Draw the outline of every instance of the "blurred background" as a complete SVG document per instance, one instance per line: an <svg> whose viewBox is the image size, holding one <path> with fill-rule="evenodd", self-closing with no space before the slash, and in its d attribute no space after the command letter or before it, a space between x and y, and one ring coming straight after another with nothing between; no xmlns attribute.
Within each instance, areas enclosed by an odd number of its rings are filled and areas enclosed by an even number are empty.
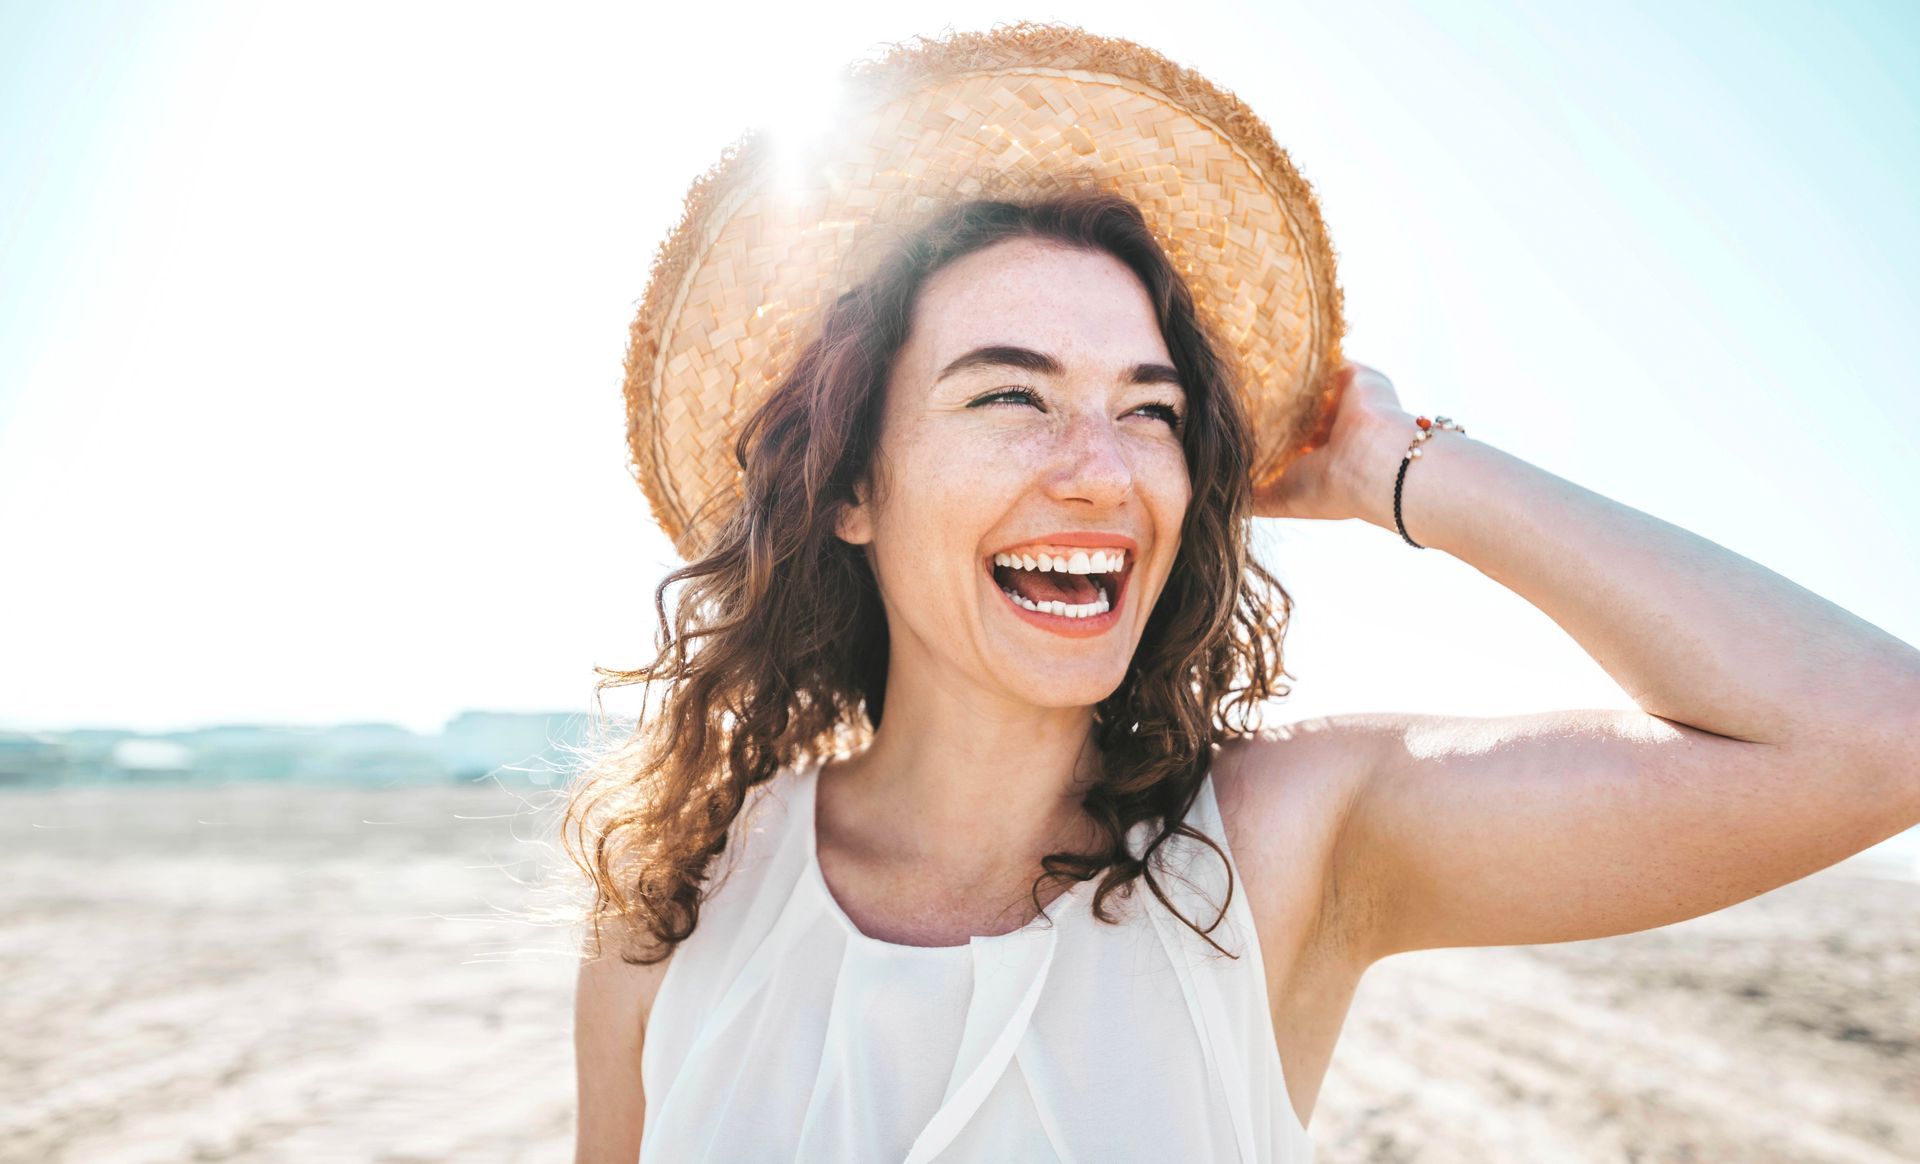
<svg viewBox="0 0 1920 1164"><path fill-rule="evenodd" d="M692 179L749 125L815 133L833 73L890 42L1019 19L1061 20L1147 43L1245 98L1313 183L1339 255L1352 358L1388 373L1408 410L1455 417L1476 438L1741 553L1902 638L1920 643L1920 459L1911 454L1912 358L1895 346L1920 308L1920 15L1907 3L1110 3L788 6L129 3L0 2L0 910L0 1160L565 1159L572 1149L571 932L524 921L561 861L548 830L570 753L591 726L594 669L648 661L656 582L678 561L625 468L622 357L649 264ZM1920 1158L1920 833L1908 833L1796 884L1690 923L1598 942L1400 955L1369 972L1309 1124L1325 1160L1895 1160ZM1363 523L1262 522L1258 550L1295 599L1280 720L1368 709L1488 715L1634 704L1551 619L1466 564ZM603 704L614 723L639 709L617 690Z"/></svg>

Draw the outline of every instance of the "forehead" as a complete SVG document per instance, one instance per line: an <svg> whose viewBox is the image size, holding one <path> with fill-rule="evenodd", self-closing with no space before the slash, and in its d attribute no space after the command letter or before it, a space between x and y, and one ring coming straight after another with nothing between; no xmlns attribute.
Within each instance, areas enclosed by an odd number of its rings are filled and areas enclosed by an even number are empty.
<svg viewBox="0 0 1920 1164"><path fill-rule="evenodd" d="M1024 238L1003 241L954 261L929 278L915 304L909 345L917 370L924 372L976 347L993 344L1017 345L1053 353L1069 363L1095 363L1126 367L1145 360L1167 360L1167 350L1149 294L1137 275L1112 254Z"/></svg>

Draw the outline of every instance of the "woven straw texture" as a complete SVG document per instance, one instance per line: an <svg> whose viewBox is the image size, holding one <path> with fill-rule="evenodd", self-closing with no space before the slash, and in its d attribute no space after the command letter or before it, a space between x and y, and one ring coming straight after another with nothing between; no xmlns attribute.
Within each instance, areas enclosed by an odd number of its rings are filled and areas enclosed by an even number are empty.
<svg viewBox="0 0 1920 1164"><path fill-rule="evenodd" d="M1021 24L919 40L847 68L831 135L798 149L750 129L692 184L678 225L660 246L629 338L625 378L631 470L680 553L691 561L743 489L732 446L739 427L816 333L826 306L865 277L888 244L954 201L978 196L1022 200L1079 183L1117 190L1135 201L1192 290L1203 323L1221 344L1258 436L1254 483L1267 484L1323 435L1344 326L1334 255L1312 191L1259 118L1230 93L1146 47L1062 25Z"/></svg>

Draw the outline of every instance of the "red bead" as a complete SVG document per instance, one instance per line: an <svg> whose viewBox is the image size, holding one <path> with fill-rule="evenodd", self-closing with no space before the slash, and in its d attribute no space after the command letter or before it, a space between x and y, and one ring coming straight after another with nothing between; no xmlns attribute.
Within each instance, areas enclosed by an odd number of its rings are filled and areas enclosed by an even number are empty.
<svg viewBox="0 0 1920 1164"><path fill-rule="evenodd" d="M1427 416L1420 416L1416 418L1416 422L1422 430L1427 430L1431 428L1432 421Z"/></svg>

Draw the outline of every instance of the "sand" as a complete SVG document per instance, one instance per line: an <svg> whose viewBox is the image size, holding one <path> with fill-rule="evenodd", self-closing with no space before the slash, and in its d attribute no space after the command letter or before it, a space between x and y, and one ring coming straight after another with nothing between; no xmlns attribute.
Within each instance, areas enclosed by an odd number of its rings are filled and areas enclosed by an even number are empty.
<svg viewBox="0 0 1920 1164"><path fill-rule="evenodd" d="M543 845L543 801L494 786L420 790L334 790L251 785L221 789L149 788L0 792L0 1161L571 1161L574 1110L571 1011L576 933L518 919L549 900L530 888L560 856ZM1557 946L1413 952L1376 965L1362 984L1311 1124L1321 1161L1920 1161L1920 886L1850 862L1717 914L1647 933Z"/></svg>

